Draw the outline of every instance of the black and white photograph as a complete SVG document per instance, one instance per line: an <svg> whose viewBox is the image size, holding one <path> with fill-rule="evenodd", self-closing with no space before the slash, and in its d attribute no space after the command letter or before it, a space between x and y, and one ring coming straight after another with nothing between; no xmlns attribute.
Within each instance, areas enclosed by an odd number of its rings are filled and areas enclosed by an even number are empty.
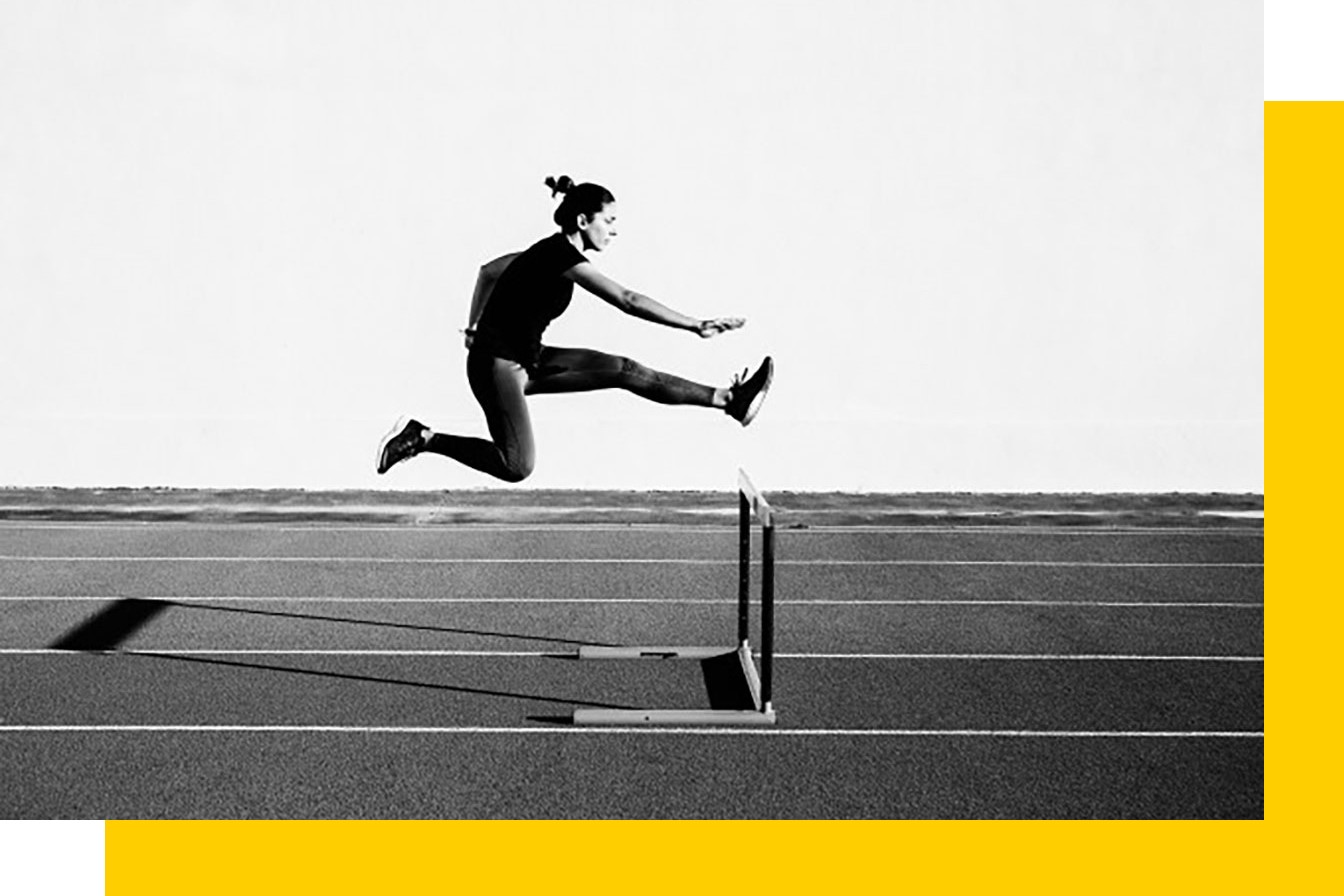
<svg viewBox="0 0 1344 896"><path fill-rule="evenodd" d="M0 819L1264 819L1264 4L1250 0L723 0L458 3L429 0L163 0L0 2L0 703Z"/></svg>

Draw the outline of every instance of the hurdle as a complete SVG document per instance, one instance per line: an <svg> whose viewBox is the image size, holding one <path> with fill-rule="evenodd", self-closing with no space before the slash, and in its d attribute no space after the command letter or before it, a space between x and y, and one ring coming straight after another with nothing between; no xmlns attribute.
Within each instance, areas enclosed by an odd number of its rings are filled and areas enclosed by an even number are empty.
<svg viewBox="0 0 1344 896"><path fill-rule="evenodd" d="M581 646L578 659L687 659L704 660L736 654L754 707L747 709L631 709L579 708L574 711L572 720L575 725L635 726L641 725L732 726L772 725L776 722L771 689L773 649L774 583L774 512L764 496L754 485L744 470L739 469L738 482L738 626L736 647L637 646L621 647ZM761 593L760 602L761 666L758 674L749 640L753 517L761 523Z"/></svg>

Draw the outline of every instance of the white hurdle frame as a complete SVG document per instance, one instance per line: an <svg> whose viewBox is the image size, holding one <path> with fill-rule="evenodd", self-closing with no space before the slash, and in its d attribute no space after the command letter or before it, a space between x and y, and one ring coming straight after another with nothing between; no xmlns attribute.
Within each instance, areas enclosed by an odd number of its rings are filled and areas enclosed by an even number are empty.
<svg viewBox="0 0 1344 896"><path fill-rule="evenodd" d="M737 647L633 646L612 647L584 646L579 649L578 659L689 659L702 660L736 653L753 700L753 709L633 709L578 708L573 712L573 723L577 725L634 726L642 725L729 726L772 725L777 719L772 703L774 571L774 512L762 493L756 488L744 470L739 469L738 484L739 575ZM761 669L758 675L749 641L751 542L752 516L760 520L762 532L761 631Z"/></svg>

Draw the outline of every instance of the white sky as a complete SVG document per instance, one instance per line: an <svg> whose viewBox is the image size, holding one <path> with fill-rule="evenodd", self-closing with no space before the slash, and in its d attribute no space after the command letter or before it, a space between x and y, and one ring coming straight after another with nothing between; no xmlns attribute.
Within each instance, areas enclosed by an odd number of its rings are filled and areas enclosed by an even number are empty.
<svg viewBox="0 0 1344 896"><path fill-rule="evenodd" d="M372 459L379 436L405 411L440 429L480 435L485 428L465 383L459 338L477 265L551 232L548 174L603 182L619 197L620 239L597 263L617 279L689 314L748 316L747 329L708 341L632 319L581 293L547 341L600 348L715 384L770 352L779 365L775 388L758 421L745 431L716 413L651 405L620 393L533 399L541 462L528 487L731 488L741 464L768 490L1263 491L1262 4L1227 0L1036 0L732 2L74 2L0 3L0 278L5 324L0 366L0 485L454 488L493 486L492 480L433 456L376 477Z"/></svg>

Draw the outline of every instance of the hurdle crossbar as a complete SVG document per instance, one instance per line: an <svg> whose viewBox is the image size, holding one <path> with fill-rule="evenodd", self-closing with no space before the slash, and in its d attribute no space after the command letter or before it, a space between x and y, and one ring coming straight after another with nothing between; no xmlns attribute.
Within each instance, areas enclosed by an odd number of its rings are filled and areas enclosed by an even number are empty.
<svg viewBox="0 0 1344 896"><path fill-rule="evenodd" d="M744 470L739 470L738 490L739 570L737 647L655 646L582 646L577 655L581 659L707 659L736 653L752 700L753 709L626 709L580 708L573 713L573 724L618 726L651 725L721 726L726 725L771 725L777 719L772 704L771 682L773 651L774 557L774 513L764 496L753 484ZM760 521L762 529L761 638L761 670L757 673L749 638L752 551L751 538L753 516Z"/></svg>

